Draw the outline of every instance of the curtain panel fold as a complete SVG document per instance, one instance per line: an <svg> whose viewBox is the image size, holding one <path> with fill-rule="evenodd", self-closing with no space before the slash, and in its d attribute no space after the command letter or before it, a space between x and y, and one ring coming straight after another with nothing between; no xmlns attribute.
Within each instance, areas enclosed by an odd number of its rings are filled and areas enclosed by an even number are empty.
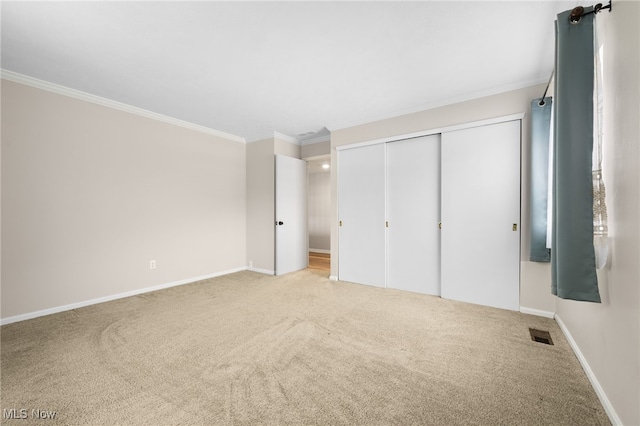
<svg viewBox="0 0 640 426"><path fill-rule="evenodd" d="M531 100L531 155L530 206L531 233L530 240L530 261L541 262L551 262L550 250L547 246L547 228L549 176L549 147L552 105L552 97L545 97L543 105L539 105L543 98Z"/></svg>
<svg viewBox="0 0 640 426"><path fill-rule="evenodd" d="M593 194L592 171L593 132L594 40L593 21L595 14L583 15L576 24L569 21L570 10L558 14L556 24L556 72L554 98L554 128L552 239L551 259L552 269L552 293L561 298L600 303L596 271L593 238ZM590 6L585 12L592 11Z"/></svg>

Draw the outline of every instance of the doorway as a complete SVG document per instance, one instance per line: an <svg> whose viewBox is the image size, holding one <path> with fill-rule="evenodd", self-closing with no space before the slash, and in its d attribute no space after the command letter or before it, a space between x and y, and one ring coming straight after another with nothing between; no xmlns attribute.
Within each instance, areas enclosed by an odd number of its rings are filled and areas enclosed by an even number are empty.
<svg viewBox="0 0 640 426"><path fill-rule="evenodd" d="M307 161L307 183L308 181L307 196L308 236L309 268L330 272L330 207L331 203L330 176L330 155L325 156L315 157Z"/></svg>

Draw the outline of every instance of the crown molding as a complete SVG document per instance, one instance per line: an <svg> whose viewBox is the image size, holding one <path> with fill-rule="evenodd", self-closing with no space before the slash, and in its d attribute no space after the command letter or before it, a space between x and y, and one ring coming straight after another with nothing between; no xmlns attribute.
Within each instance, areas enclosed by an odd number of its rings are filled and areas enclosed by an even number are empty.
<svg viewBox="0 0 640 426"><path fill-rule="evenodd" d="M266 140L273 140L278 139L282 141L296 145L301 145L301 143L298 139L276 131L275 130L272 134L264 136L258 137L254 137L246 140L247 144L258 142Z"/></svg>
<svg viewBox="0 0 640 426"><path fill-rule="evenodd" d="M246 143L245 138L220 131L175 118L150 111L98 96L28 76L4 69L0 69L0 78L10 81L69 97L103 106L170 124L237 142Z"/></svg>
<svg viewBox="0 0 640 426"><path fill-rule="evenodd" d="M324 135L317 137L303 140L299 143L303 146L310 145L318 143L326 142L330 142L331 138L329 133L329 135Z"/></svg>
<svg viewBox="0 0 640 426"><path fill-rule="evenodd" d="M273 141L274 137L272 136L268 136L264 137L264 136L262 137L257 137L251 138L246 140L246 144L250 144L267 140L269 140Z"/></svg>
<svg viewBox="0 0 640 426"><path fill-rule="evenodd" d="M247 145L248 144L265 140L272 139L276 139L292 144L300 146L309 145L311 144L330 141L330 135L324 135L314 138L309 139L301 140L295 137L290 136L280 132L274 131L272 135L251 138L246 140Z"/></svg>
<svg viewBox="0 0 640 426"><path fill-rule="evenodd" d="M274 130L273 135L274 139L278 139L289 143L292 144L300 146L302 144L301 143L297 138L275 131Z"/></svg>
<svg viewBox="0 0 640 426"><path fill-rule="evenodd" d="M336 125L326 126L331 132L384 120L394 118L419 112L464 102L521 89L541 84L546 84L548 80L548 74L544 77L541 76L536 78L518 83L502 85L483 90L477 91L463 95L447 98L441 100L428 103L412 108L375 116L360 120L334 124Z"/></svg>

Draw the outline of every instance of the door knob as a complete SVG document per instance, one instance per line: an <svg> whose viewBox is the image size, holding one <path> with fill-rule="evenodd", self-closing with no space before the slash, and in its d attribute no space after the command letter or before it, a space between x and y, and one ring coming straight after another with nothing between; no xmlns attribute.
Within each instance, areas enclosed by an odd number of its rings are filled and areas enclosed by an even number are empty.
<svg viewBox="0 0 640 426"><path fill-rule="evenodd" d="M276 222L276 225L282 225L285 223L283 221L280 221Z"/></svg>

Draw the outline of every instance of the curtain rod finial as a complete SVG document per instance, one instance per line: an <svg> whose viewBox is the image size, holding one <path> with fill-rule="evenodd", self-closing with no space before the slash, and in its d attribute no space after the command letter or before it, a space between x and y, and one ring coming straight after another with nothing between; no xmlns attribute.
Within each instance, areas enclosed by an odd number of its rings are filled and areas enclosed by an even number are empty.
<svg viewBox="0 0 640 426"><path fill-rule="evenodd" d="M609 9L610 13L612 10L612 0L610 0L608 6L603 6L601 2L593 6L591 11L585 13L585 9L581 6L577 6L571 10L571 12L569 16L569 20L572 24L576 24L580 22L582 16L591 14L595 15L605 9Z"/></svg>
<svg viewBox="0 0 640 426"><path fill-rule="evenodd" d="M580 6L578 6L571 10L569 21L570 20L571 23L575 23L579 22L584 12L584 7Z"/></svg>

